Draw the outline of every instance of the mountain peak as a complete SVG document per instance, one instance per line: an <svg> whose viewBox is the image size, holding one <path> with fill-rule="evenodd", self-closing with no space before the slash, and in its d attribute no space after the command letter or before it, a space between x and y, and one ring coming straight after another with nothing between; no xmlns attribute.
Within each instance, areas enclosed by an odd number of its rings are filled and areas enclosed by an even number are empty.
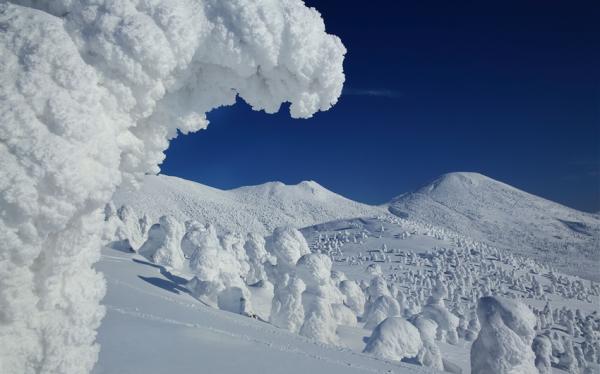
<svg viewBox="0 0 600 374"><path fill-rule="evenodd" d="M600 233L600 223L597 216L572 209L526 192L478 173L459 172L445 174L429 184L411 193L401 195L393 199L388 206L390 212L400 217L422 222L445 228L472 238L490 243L497 247L544 256L570 251L568 258L575 258L572 252L587 256L597 261L600 257L600 252L593 250ZM564 271L572 273L576 271L594 274L596 269L575 268L575 263L562 263ZM569 243L568 250L565 243Z"/></svg>

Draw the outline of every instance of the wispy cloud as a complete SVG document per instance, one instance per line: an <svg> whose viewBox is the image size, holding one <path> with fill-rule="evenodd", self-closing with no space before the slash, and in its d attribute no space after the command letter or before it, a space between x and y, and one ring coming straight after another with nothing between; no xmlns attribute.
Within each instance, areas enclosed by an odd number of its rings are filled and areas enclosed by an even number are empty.
<svg viewBox="0 0 600 374"><path fill-rule="evenodd" d="M580 180L586 178L592 178L596 179L595 183L598 184L600 183L599 176L600 178L600 162L596 159L574 159L566 161L566 165L571 168L571 172L563 176L563 180Z"/></svg>
<svg viewBox="0 0 600 374"><path fill-rule="evenodd" d="M403 96L402 92L386 89L366 89L348 88L344 88L343 95L360 96L384 97L389 98L399 98Z"/></svg>

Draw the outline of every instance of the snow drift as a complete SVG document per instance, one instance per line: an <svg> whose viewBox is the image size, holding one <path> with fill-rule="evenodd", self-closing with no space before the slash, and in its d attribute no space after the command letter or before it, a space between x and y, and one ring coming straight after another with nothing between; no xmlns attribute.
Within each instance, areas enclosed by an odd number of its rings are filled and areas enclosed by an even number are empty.
<svg viewBox="0 0 600 374"><path fill-rule="evenodd" d="M104 293L102 277L91 267L98 258L103 221L100 211L119 184L135 187L145 173L156 173L170 138L207 127L205 113L215 107L234 104L238 95L255 109L275 113L283 102L289 102L292 117L309 117L317 111L329 109L338 99L344 79L342 65L345 49L338 38L327 34L319 12L304 6L302 0L256 1L181 0L118 1L26 0L0 4L0 164L0 295L0 373L86 373L93 367L98 351L94 336L104 311L98 304Z"/></svg>

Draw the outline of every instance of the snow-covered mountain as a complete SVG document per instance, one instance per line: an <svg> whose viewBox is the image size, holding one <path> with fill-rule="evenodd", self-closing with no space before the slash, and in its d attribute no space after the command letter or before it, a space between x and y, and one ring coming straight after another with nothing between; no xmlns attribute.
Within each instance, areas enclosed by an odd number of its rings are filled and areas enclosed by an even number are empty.
<svg viewBox="0 0 600 374"><path fill-rule="evenodd" d="M578 211L530 194L498 181L477 173L450 173L442 176L431 183L411 193L407 193L394 198L388 205L391 213L407 219L425 223L444 228L474 239L491 243L495 246L530 255L540 260L556 265L564 271L594 279L600 279L598 268L600 257L599 243L600 231L600 220L598 215Z"/></svg>
<svg viewBox="0 0 600 374"><path fill-rule="evenodd" d="M228 373L297 372L384 372L411 373L497 373L502 365L528 367L514 372L534 373L534 344L552 347L539 354L553 363L552 374L573 371L576 355L591 372L598 369L598 297L600 289L596 283L555 270L556 265L593 278L594 253L594 240L598 234L598 217L560 206L478 174L458 173L445 175L432 184L377 208L348 200L310 181L288 186L277 182L225 191L167 176L151 176L137 193L121 191L114 198L116 205L126 204L128 208L106 211L107 226L114 231L96 267L107 277L106 318L99 330L100 358L94 373L189 371L201 366L210 372ZM208 223L242 233L254 231L266 236L218 233ZM576 255L563 254L556 247L560 234ZM482 358L497 351L512 352L492 361ZM286 224L304 229L270 229ZM548 225L551 216L563 225ZM191 218L203 224L183 224ZM486 317L495 310L494 324ZM486 346L503 346L488 353ZM491 361L497 366L480 369ZM479 336L494 338L483 343ZM120 246L125 238L131 247Z"/></svg>
<svg viewBox="0 0 600 374"><path fill-rule="evenodd" d="M337 219L380 215L386 213L385 208L366 205L350 200L332 192L313 181L305 181L295 185L286 185L280 182L271 182L255 186L250 186L229 190L221 190L179 178L164 175L152 176L148 175L145 179L141 189L137 191L117 191L113 200L117 206L124 204L131 206L138 214L147 214L152 222L156 222L160 216L169 214L181 221L192 219L205 223L211 223L224 231L233 231L242 233L253 232L265 235L271 232L278 226L290 225L299 228Z"/></svg>

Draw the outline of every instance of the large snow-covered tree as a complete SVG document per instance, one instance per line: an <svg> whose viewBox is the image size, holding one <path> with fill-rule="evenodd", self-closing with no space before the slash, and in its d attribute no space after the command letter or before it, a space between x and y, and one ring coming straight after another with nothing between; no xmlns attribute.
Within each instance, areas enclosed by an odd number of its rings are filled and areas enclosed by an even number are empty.
<svg viewBox="0 0 600 374"><path fill-rule="evenodd" d="M98 260L103 219L100 211L118 185L136 186L142 174L156 172L170 140L179 132L186 133L207 127L205 113L219 106L234 104L238 95L256 110L275 113L283 102L289 102L292 117L308 117L337 103L344 79L342 66L345 50L339 38L327 34L319 13L299 0L94 0L25 0L0 3L0 208L0 373L86 373L93 367L98 351L94 336L104 312L99 303L104 293L104 281L91 266Z"/></svg>

